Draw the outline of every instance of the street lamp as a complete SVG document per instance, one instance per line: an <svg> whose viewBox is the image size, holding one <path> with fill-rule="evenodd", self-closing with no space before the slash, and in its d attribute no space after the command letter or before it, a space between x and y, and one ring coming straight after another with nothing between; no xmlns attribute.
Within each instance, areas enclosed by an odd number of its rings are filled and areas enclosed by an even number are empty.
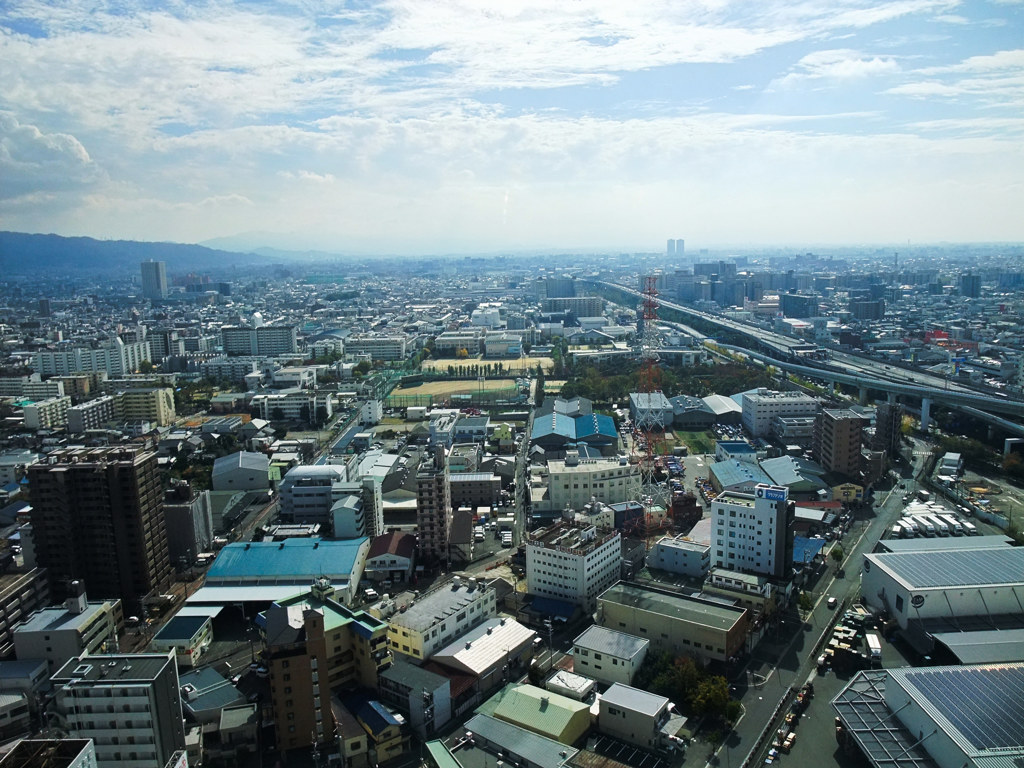
<svg viewBox="0 0 1024 768"><path fill-rule="evenodd" d="M553 666L553 622L549 619L545 619L543 623L546 628L548 633L549 655L549 671Z"/></svg>

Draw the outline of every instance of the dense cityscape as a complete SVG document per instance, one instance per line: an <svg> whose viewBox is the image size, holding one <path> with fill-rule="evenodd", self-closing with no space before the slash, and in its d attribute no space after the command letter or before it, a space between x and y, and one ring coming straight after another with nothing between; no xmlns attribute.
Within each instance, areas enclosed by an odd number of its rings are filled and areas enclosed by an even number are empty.
<svg viewBox="0 0 1024 768"><path fill-rule="evenodd" d="M659 768L768 765L916 768L1011 765L1024 757L1024 247L1009 244L707 249L676 238L644 252L495 254L393 259L284 252L257 253L2 233L0 400L0 767L341 766L345 768Z"/></svg>

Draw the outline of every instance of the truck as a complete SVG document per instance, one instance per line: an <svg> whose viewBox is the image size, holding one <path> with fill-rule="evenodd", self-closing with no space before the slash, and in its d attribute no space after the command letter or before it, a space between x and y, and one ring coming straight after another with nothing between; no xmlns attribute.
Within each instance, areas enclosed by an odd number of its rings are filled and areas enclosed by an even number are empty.
<svg viewBox="0 0 1024 768"><path fill-rule="evenodd" d="M931 495L927 490L918 490L917 493L918 499L923 502L929 502Z"/></svg>
<svg viewBox="0 0 1024 768"><path fill-rule="evenodd" d="M927 537L936 537L936 531L934 525L922 515L914 515L907 519L917 528L919 535Z"/></svg>
<svg viewBox="0 0 1024 768"><path fill-rule="evenodd" d="M905 538L916 538L919 533L918 528L911 522L905 519L899 521L897 524L901 527L903 532L902 537Z"/></svg>
<svg viewBox="0 0 1024 768"><path fill-rule="evenodd" d="M947 537L951 535L951 532L949 527L938 515L932 514L924 516L930 521L934 527L938 536Z"/></svg>
<svg viewBox="0 0 1024 768"><path fill-rule="evenodd" d="M869 655L873 662L881 659L881 643L879 637L874 633L866 633L865 638L869 651Z"/></svg>
<svg viewBox="0 0 1024 768"><path fill-rule="evenodd" d="M954 536L960 536L964 535L964 530L959 520L950 514L944 514L939 516L939 519L946 523L950 530L950 533Z"/></svg>
<svg viewBox="0 0 1024 768"><path fill-rule="evenodd" d="M963 519L960 523L964 530L964 534L969 536L978 535L978 531L976 526L971 522Z"/></svg>

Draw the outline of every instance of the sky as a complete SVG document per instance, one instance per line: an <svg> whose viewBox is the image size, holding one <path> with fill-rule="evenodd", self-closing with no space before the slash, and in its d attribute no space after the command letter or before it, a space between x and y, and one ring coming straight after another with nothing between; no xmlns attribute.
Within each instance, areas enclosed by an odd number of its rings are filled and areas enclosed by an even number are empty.
<svg viewBox="0 0 1024 768"><path fill-rule="evenodd" d="M193 1L115 0L5 0L0 12L0 229L99 237L371 253L495 252L533 249L664 250L666 238L685 238L686 247L926 242L1024 241L1024 0L382 0L375 2L320 0Z"/></svg>

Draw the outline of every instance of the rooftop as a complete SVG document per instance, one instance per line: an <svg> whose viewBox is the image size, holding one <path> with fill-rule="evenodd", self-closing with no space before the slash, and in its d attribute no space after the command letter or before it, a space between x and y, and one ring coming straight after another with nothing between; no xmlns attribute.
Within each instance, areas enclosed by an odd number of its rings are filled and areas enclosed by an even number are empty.
<svg viewBox="0 0 1024 768"><path fill-rule="evenodd" d="M930 589L993 585L1024 584L1024 548L1001 546L993 549L965 550L921 551L865 554L865 569L873 565L883 569L909 589Z"/></svg>
<svg viewBox="0 0 1024 768"><path fill-rule="evenodd" d="M369 542L366 537L350 540L328 541L315 538L293 538L278 542L262 542L232 543L222 549L208 571L206 585L229 585L233 582L254 580L271 584L288 581L308 584L316 577L324 575L333 579L349 576L357 565L361 549Z"/></svg>
<svg viewBox="0 0 1024 768"><path fill-rule="evenodd" d="M51 678L55 686L76 683L86 683L94 685L135 682L148 683L152 681L169 665L173 668L175 663L173 651L164 654L160 653L138 654L86 655L70 660Z"/></svg>
<svg viewBox="0 0 1024 768"><path fill-rule="evenodd" d="M649 644L649 640L596 625L589 627L574 640L574 645L579 647L620 658L631 659L645 649Z"/></svg>
<svg viewBox="0 0 1024 768"><path fill-rule="evenodd" d="M73 613L63 606L55 606L38 610L16 628L16 632L40 632L77 631L88 625L101 613L109 601L90 601L83 612L79 614Z"/></svg>
<svg viewBox="0 0 1024 768"><path fill-rule="evenodd" d="M477 710L478 714L490 714L496 718L520 725L542 735L553 736L561 734L580 711L589 713L588 705L529 684L508 684Z"/></svg>
<svg viewBox="0 0 1024 768"><path fill-rule="evenodd" d="M434 661L475 674L480 675L509 656L510 653L515 654L525 644L531 642L537 633L512 619L492 618L466 633L433 656Z"/></svg>
<svg viewBox="0 0 1024 768"><path fill-rule="evenodd" d="M165 642L182 641L190 641L199 633L205 624L212 622L209 616L185 615L176 615L167 622L152 639Z"/></svg>
<svg viewBox="0 0 1024 768"><path fill-rule="evenodd" d="M194 671L180 673L179 684L182 696L182 706L193 713L219 709L236 704L244 703L245 698L231 682L211 667L205 667Z"/></svg>
<svg viewBox="0 0 1024 768"><path fill-rule="evenodd" d="M602 696L602 702L617 706L653 717L658 715L670 702L666 697L661 696L620 683L614 683Z"/></svg>
<svg viewBox="0 0 1024 768"><path fill-rule="evenodd" d="M745 609L726 604L643 587L623 582L619 582L608 589L599 597L599 601L606 601L634 607L640 610L665 615L677 620L690 622L720 630L727 630L734 626L746 613Z"/></svg>
<svg viewBox="0 0 1024 768"><path fill-rule="evenodd" d="M19 742L0 759L0 765L4 768L69 768L69 766L81 764L81 756L88 750L92 750L92 739L79 739L63 738L61 739L25 739Z"/></svg>
<svg viewBox="0 0 1024 768"><path fill-rule="evenodd" d="M542 528L530 533L528 539L528 546L548 548L552 548L578 555L586 555L610 540L621 535L618 531L607 533L599 533L594 525L578 525L566 522L562 522L547 528Z"/></svg>
<svg viewBox="0 0 1024 768"><path fill-rule="evenodd" d="M485 595L487 588L485 584L461 583L449 582L421 596L409 604L404 611L398 612L388 618L391 624L419 631L426 629L439 621L460 611Z"/></svg>

